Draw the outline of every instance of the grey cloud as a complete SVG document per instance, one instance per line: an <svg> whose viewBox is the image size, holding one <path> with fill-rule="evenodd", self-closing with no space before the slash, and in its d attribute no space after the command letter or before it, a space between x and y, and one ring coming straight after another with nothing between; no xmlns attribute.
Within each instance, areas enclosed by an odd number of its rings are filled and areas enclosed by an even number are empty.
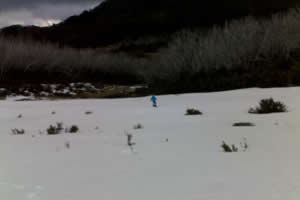
<svg viewBox="0 0 300 200"><path fill-rule="evenodd" d="M31 10L33 16L38 17L48 18L65 19L65 18L75 14L80 14L83 10L87 10L92 8L96 6L98 4L96 3L84 3L74 4L76 3L68 4L64 3L64 4L55 5L53 4L41 5Z"/></svg>
<svg viewBox="0 0 300 200"><path fill-rule="evenodd" d="M36 25L43 26L48 24L48 21L54 22L58 22L72 15L81 13L84 10L90 9L94 7L104 0L0 0L0 28L6 26L14 24L31 25Z"/></svg>
<svg viewBox="0 0 300 200"><path fill-rule="evenodd" d="M37 7L41 5L53 5L72 4L94 4L98 2L101 2L101 0L0 0L0 9L5 11L9 10L13 10L22 8L26 8L29 9Z"/></svg>

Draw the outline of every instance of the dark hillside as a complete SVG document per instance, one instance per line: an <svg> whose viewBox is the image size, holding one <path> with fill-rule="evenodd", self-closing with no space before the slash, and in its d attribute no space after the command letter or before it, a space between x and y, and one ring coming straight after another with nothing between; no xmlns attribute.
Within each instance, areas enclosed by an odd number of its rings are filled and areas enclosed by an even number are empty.
<svg viewBox="0 0 300 200"><path fill-rule="evenodd" d="M265 16L271 13L286 9L294 6L297 0L226 0L211 0L205 1L201 0L186 0L182 1L176 0L106 0L95 8L89 11L85 11L80 15L70 17L61 23L57 25L47 28L11 26L2 30L2 34L12 36L19 36L44 41L49 41L69 46L82 48L103 46L129 39L134 39L145 35L149 36L167 34L171 33L182 28L208 27L214 24L221 24L230 19L243 17L248 15Z"/></svg>

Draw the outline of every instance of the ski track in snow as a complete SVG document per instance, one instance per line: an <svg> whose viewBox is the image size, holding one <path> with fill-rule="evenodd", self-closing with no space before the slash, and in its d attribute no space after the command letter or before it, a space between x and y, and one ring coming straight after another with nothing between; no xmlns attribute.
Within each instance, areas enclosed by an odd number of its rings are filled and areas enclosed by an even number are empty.
<svg viewBox="0 0 300 200"><path fill-rule="evenodd" d="M12 193L21 193L21 196L25 196L24 197L25 199L32 200L39 200L39 193L44 189L43 187L38 185L33 187L29 188L24 185L15 184L6 182L0 182L0 191L4 192L4 193L8 191L12 191ZM23 192L23 195L22 194Z"/></svg>

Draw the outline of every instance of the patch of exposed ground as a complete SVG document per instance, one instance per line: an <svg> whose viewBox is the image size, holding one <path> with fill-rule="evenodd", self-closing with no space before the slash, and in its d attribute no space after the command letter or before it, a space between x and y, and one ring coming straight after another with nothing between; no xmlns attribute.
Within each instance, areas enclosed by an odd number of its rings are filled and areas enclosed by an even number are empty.
<svg viewBox="0 0 300 200"><path fill-rule="evenodd" d="M97 83L79 82L77 83L69 83L47 84L25 84L22 86L8 86L0 88L0 99L5 99L9 97L22 97L17 99L18 101L22 101L40 99L59 99L94 98L111 98L132 97L141 96L146 94L147 88L146 86L138 85L133 86L117 85L108 85Z"/></svg>

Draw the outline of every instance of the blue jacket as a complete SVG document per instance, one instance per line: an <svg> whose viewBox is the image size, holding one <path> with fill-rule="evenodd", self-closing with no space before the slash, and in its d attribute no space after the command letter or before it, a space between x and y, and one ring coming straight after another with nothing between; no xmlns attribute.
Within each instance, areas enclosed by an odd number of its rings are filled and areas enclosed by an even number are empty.
<svg viewBox="0 0 300 200"><path fill-rule="evenodd" d="M158 99L154 96L152 96L151 99L151 101L155 103L157 100Z"/></svg>

